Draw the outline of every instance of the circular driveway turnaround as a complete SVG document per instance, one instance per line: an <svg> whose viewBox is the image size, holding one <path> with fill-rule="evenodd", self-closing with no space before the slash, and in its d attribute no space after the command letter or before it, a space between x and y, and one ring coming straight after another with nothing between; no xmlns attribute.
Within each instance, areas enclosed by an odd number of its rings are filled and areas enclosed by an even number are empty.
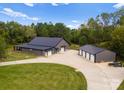
<svg viewBox="0 0 124 93"><path fill-rule="evenodd" d="M66 52L62 53L55 54L51 56L47 57L40 57L32 59L22 60L19 61L5 62L0 63L0 66L16 64L38 63L42 62L43 63L55 63L67 65L75 68L84 74L86 78L88 86L88 90L106 90L117 89L117 88L124 78L124 68L116 67L108 67L107 63L93 63L87 60L86 60L82 57L78 55L78 51L74 50L67 50Z"/></svg>

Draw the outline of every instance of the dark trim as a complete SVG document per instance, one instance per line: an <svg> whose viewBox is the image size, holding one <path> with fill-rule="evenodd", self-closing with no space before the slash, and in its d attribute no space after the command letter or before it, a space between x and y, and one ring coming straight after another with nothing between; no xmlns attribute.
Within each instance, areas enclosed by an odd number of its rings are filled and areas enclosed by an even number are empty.
<svg viewBox="0 0 124 93"><path fill-rule="evenodd" d="M85 59L86 57L87 52L85 50Z"/></svg>
<svg viewBox="0 0 124 93"><path fill-rule="evenodd" d="M91 60L91 53L89 53L89 60Z"/></svg>
<svg viewBox="0 0 124 93"><path fill-rule="evenodd" d="M94 54L94 63L96 63L96 54Z"/></svg>
<svg viewBox="0 0 124 93"><path fill-rule="evenodd" d="M61 39L65 40L70 46L72 44L64 38Z"/></svg>
<svg viewBox="0 0 124 93"><path fill-rule="evenodd" d="M42 49L30 48L19 46L18 45L19 48L30 49L43 51L49 50L53 48L53 47L46 49L42 50Z"/></svg>
<svg viewBox="0 0 124 93"><path fill-rule="evenodd" d="M82 51L85 51L86 52L94 55L99 53L105 51L105 50L100 51L94 54L89 52L85 50ZM83 49L79 49L81 50Z"/></svg>

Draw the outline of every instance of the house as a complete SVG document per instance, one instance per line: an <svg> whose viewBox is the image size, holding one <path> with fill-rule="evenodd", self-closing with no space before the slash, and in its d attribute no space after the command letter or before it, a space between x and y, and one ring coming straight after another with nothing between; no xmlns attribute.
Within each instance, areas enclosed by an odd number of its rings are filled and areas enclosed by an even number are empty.
<svg viewBox="0 0 124 93"><path fill-rule="evenodd" d="M91 45L85 45L81 47L80 46L79 55L81 55L82 56L91 62L99 62L106 61L104 62L111 61L115 61L116 57L116 53L112 52L112 51L101 48Z"/></svg>
<svg viewBox="0 0 124 93"><path fill-rule="evenodd" d="M15 50L24 51L32 52L38 54L38 55L49 56L56 53L61 52L63 52L69 47L69 43L65 40L63 38L53 37L36 37L28 43L25 43L21 45L18 45L14 46L14 48Z"/></svg>

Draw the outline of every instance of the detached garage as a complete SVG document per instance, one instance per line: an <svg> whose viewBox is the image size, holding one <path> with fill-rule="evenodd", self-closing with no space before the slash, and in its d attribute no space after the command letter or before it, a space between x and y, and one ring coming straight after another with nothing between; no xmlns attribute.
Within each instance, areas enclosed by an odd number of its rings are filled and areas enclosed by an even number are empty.
<svg viewBox="0 0 124 93"><path fill-rule="evenodd" d="M85 45L81 47L79 51L79 55L85 58L91 62L102 62L105 61L103 62L111 61L115 61L116 57L116 53L112 52L112 51L101 48L91 45Z"/></svg>

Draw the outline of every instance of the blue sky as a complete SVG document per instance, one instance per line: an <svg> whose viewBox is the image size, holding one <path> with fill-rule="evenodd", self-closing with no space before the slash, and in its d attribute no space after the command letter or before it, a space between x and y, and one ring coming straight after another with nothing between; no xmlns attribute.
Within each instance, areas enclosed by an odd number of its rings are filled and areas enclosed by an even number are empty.
<svg viewBox="0 0 124 93"><path fill-rule="evenodd" d="M58 4L54 3L42 4L22 4L24 3L18 4L10 4L4 3L6 4L0 4L0 21L5 21L3 22L10 21L16 21L22 24L26 24L27 25L32 23L43 22L48 22L50 21L54 23L58 22L62 22L63 23L69 27L71 28L75 28L79 26L82 23L86 23L89 18L91 17L95 17L99 14L103 12L107 12L110 13L115 11L121 7L123 7L124 6L123 4L105 3L99 4L101 3L93 4L78 4L64 3Z"/></svg>

